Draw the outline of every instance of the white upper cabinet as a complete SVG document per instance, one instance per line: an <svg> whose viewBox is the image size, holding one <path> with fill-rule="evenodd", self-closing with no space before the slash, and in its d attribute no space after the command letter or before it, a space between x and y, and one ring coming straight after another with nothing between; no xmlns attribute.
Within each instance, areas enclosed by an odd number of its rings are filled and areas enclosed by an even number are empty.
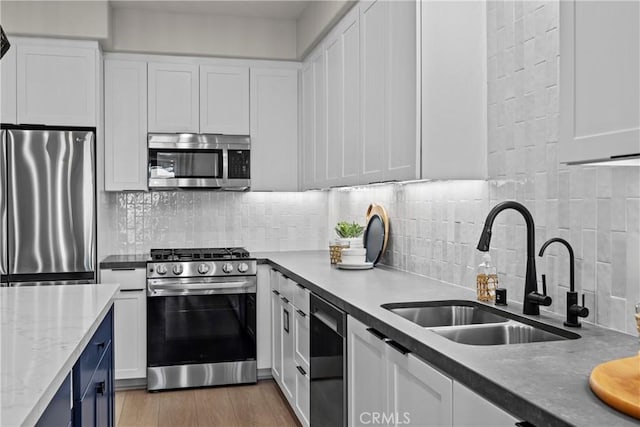
<svg viewBox="0 0 640 427"><path fill-rule="evenodd" d="M251 68L250 86L251 124L250 128L251 144L251 191L298 191L298 151L297 147L298 135L298 71L294 69Z"/></svg>
<svg viewBox="0 0 640 427"><path fill-rule="evenodd" d="M420 98L417 92L417 71L419 67L419 58L417 54L417 40L418 34L416 26L417 12L417 3L409 1L400 1L396 2L387 2L388 12L388 26L386 32L385 70L386 74L385 113L386 123L385 146L386 153L383 177L384 181L415 179L419 177L419 142L417 136L417 103Z"/></svg>
<svg viewBox="0 0 640 427"><path fill-rule="evenodd" d="M97 43L36 39L30 40L22 39L16 42L17 58L17 100L17 122L21 124L36 124L70 126L96 126L98 64L100 55Z"/></svg>
<svg viewBox="0 0 640 427"><path fill-rule="evenodd" d="M148 99L149 103L148 126L149 132L180 132L199 133L199 73L198 64L157 63L149 62L148 67Z"/></svg>
<svg viewBox="0 0 640 427"><path fill-rule="evenodd" d="M486 148L487 144L486 87L487 83L486 28L486 2L470 1L422 1L421 6L422 36L421 40L422 74L422 178L441 179L484 179L487 175Z"/></svg>
<svg viewBox="0 0 640 427"><path fill-rule="evenodd" d="M362 134L362 174L360 183L383 181L386 150L385 146L386 130L386 108L385 101L387 89L386 84L386 63L385 53L388 45L387 34L387 17L390 4L383 0L360 3L361 56L362 114L361 130Z"/></svg>
<svg viewBox="0 0 640 427"><path fill-rule="evenodd" d="M361 168L360 155L361 150L360 129L359 36L359 17L358 8L354 8L347 14L333 31L328 35L324 50L326 67L327 119L327 185L341 185L357 183Z"/></svg>
<svg viewBox="0 0 640 427"><path fill-rule="evenodd" d="M302 160L303 168L303 189L418 178L420 162L417 135L417 104L419 97L417 93L417 7L415 2L362 1L346 14L304 63L302 75L302 117L304 154Z"/></svg>
<svg viewBox="0 0 640 427"><path fill-rule="evenodd" d="M315 94L314 127L315 134L314 137L314 158L315 162L314 171L314 182L317 187L322 187L326 185L327 179L327 166L328 162L327 141L327 115L326 102L327 98L326 87L326 81L325 56L321 54L316 56L313 61L314 69L314 90Z"/></svg>
<svg viewBox="0 0 640 427"><path fill-rule="evenodd" d="M17 124L16 85L16 47L12 46L6 53L0 62L0 123Z"/></svg>
<svg viewBox="0 0 640 427"><path fill-rule="evenodd" d="M316 105L315 101L316 97L315 90L315 66L313 61L309 60L303 64L303 68L301 72L301 87L302 93L301 100L302 104L301 109L302 141L301 172L301 183L304 190L313 188L315 181L315 113Z"/></svg>
<svg viewBox="0 0 640 427"><path fill-rule="evenodd" d="M143 61L113 60L107 58L104 62L105 114L105 191L140 190L147 190L147 63Z"/></svg>
<svg viewBox="0 0 640 427"><path fill-rule="evenodd" d="M561 1L560 6L560 115L559 156L561 162L576 163L640 154L640 3L636 1Z"/></svg>
<svg viewBox="0 0 640 427"><path fill-rule="evenodd" d="M207 133L249 135L249 67L211 66L201 65L200 70L200 133Z"/></svg>

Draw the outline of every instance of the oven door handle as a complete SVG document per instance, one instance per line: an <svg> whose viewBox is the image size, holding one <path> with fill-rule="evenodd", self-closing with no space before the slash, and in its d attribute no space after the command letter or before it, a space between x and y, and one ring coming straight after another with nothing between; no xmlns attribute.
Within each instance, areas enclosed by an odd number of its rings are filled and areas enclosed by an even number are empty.
<svg viewBox="0 0 640 427"><path fill-rule="evenodd" d="M147 288L147 297L153 297L178 296L197 295L228 294L256 293L256 284L255 280L233 280L235 281L196 283L187 283L176 281L168 281L161 283L148 283Z"/></svg>

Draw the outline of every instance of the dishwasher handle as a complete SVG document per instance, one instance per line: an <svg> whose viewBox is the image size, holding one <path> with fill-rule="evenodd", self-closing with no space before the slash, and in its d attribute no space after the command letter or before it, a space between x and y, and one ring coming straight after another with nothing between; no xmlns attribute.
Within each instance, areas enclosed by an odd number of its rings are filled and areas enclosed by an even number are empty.
<svg viewBox="0 0 640 427"><path fill-rule="evenodd" d="M327 301L312 293L310 296L310 313L312 320L315 319L321 322L342 337L345 337L346 313Z"/></svg>

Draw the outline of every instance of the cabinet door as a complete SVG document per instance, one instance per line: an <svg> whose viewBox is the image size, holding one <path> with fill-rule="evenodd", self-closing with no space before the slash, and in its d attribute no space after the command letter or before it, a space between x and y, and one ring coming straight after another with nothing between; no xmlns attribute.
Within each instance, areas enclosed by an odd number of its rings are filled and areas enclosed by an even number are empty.
<svg viewBox="0 0 640 427"><path fill-rule="evenodd" d="M559 156L561 162L582 162L640 153L640 51L640 3L636 1L602 1L598 2L562 1L560 5L560 137Z"/></svg>
<svg viewBox="0 0 640 427"><path fill-rule="evenodd" d="M297 307L294 307L295 311L294 315L295 321L294 329L295 337L294 344L295 342L295 363L303 368L307 372L309 372L310 366L310 320L308 310L306 313Z"/></svg>
<svg viewBox="0 0 640 427"><path fill-rule="evenodd" d="M199 133L199 74L197 65L187 64L155 63L148 63L148 113L148 132L184 132Z"/></svg>
<svg viewBox="0 0 640 427"><path fill-rule="evenodd" d="M272 375L278 384L282 384L281 374L282 372L282 313L280 295L279 291L272 286L271 293L271 348L272 370ZM271 283L274 284L273 274ZM274 283L278 283L276 279Z"/></svg>
<svg viewBox="0 0 640 427"><path fill-rule="evenodd" d="M303 368L299 365L297 365L296 380L295 411L299 420L303 426L310 426L310 383L309 370Z"/></svg>
<svg viewBox="0 0 640 427"><path fill-rule="evenodd" d="M302 155L301 162L302 166L301 175L302 186L303 190L314 188L315 182L315 113L316 106L315 85L315 70L314 63L309 60L303 64L303 68L301 72L302 102L301 115L302 113Z"/></svg>
<svg viewBox="0 0 640 427"><path fill-rule="evenodd" d="M251 124L250 130L251 142L251 191L298 191L298 148L298 70L263 69L251 68L250 86Z"/></svg>
<svg viewBox="0 0 640 427"><path fill-rule="evenodd" d="M361 103L362 107L361 116L362 154L361 162L362 166L362 172L361 183L382 182L386 160L385 138L387 134L386 123L386 107L385 102L387 89L386 69L387 19L389 3L381 0L365 1L360 4L360 34L361 82Z"/></svg>
<svg viewBox="0 0 640 427"><path fill-rule="evenodd" d="M69 426L72 420L72 405L71 374L69 374L63 382L56 393L51 400L36 424L36 427L61 426Z"/></svg>
<svg viewBox="0 0 640 427"><path fill-rule="evenodd" d="M454 381L453 384L453 425L462 427L471 425L481 427L502 427L512 426L521 421L462 385Z"/></svg>
<svg viewBox="0 0 640 427"><path fill-rule="evenodd" d="M113 426L114 414L114 393L112 371L112 360L111 351L108 351L102 359L93 377L85 395L81 400L75 402L74 409L78 411L76 421L74 425L102 427L108 427Z"/></svg>
<svg viewBox="0 0 640 427"><path fill-rule="evenodd" d="M270 276L271 268L266 265L258 265L257 278L258 285L257 292L257 320L256 324L257 346L257 370L267 369L271 369L272 365L271 356L272 352L271 343L271 299Z"/></svg>
<svg viewBox="0 0 640 427"><path fill-rule="evenodd" d="M120 285L120 290L115 299L114 310L114 350L115 379L146 378L146 296L145 292L146 286L146 271L143 267L138 269L117 269L101 270L101 283L116 283Z"/></svg>
<svg viewBox="0 0 640 427"><path fill-rule="evenodd" d="M294 356L294 335L295 331L294 312L292 304L281 298L282 330L282 369L281 373L282 377L282 390L290 403L294 402L294 398L296 391L296 379L297 371Z"/></svg>
<svg viewBox="0 0 640 427"><path fill-rule="evenodd" d="M422 179L485 179L487 174L487 105L486 6L485 2L465 1L448 2L438 1L422 1L421 5L422 97Z"/></svg>
<svg viewBox="0 0 640 427"><path fill-rule="evenodd" d="M105 70L104 82L105 88L105 191L142 190L147 190L147 66L145 61L123 61L106 59L104 64Z"/></svg>
<svg viewBox="0 0 640 427"><path fill-rule="evenodd" d="M386 121L385 130L385 151L384 180L404 180L417 178L416 170L420 160L419 155L417 133L417 103L420 97L417 93L417 72L418 66L416 22L417 2L398 1L400 2L386 2L388 16L387 23L385 54L386 92L384 105Z"/></svg>
<svg viewBox="0 0 640 427"><path fill-rule="evenodd" d="M387 366L384 341L373 333L375 332L349 315L347 324L348 330L348 350L347 354L348 360L348 426L371 425L374 414L383 414L387 412L387 379L386 370Z"/></svg>
<svg viewBox="0 0 640 427"><path fill-rule="evenodd" d="M326 87L325 80L326 72L324 55L318 54L312 61L314 69L314 91L315 95L314 126L314 187L324 187L327 182L328 151L327 146L327 124L326 119L327 115L326 106Z"/></svg>
<svg viewBox="0 0 640 427"><path fill-rule="evenodd" d="M16 124L17 120L16 89L17 91L16 72L16 56L17 46L11 46L0 62L0 123Z"/></svg>
<svg viewBox="0 0 640 427"><path fill-rule="evenodd" d="M387 348L389 395L389 413L394 415L391 425L440 426L452 426L452 380L412 354L404 354L391 346Z"/></svg>
<svg viewBox="0 0 640 427"><path fill-rule="evenodd" d="M115 299L114 326L115 379L142 378L146 378L146 295L144 289L120 291Z"/></svg>
<svg viewBox="0 0 640 427"><path fill-rule="evenodd" d="M78 47L66 47L51 45L21 44L17 48L17 122L23 124L38 124L72 126L96 126L97 67L98 57L98 48Z"/></svg>
<svg viewBox="0 0 640 427"><path fill-rule="evenodd" d="M245 67L200 66L200 132L205 133L249 135L249 69Z"/></svg>
<svg viewBox="0 0 640 427"><path fill-rule="evenodd" d="M324 50L326 67L327 121L327 185L333 185L356 184L360 169L360 129L359 46L359 15L358 8L354 8L338 25L327 38Z"/></svg>

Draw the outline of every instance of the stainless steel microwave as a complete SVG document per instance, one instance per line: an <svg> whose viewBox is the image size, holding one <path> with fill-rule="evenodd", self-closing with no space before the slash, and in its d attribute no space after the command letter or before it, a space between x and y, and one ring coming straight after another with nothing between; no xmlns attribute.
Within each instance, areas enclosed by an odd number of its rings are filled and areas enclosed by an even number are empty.
<svg viewBox="0 0 640 427"><path fill-rule="evenodd" d="M221 135L211 134L148 134L148 188L152 189L191 188L233 190L242 191L250 188L250 136Z"/></svg>

